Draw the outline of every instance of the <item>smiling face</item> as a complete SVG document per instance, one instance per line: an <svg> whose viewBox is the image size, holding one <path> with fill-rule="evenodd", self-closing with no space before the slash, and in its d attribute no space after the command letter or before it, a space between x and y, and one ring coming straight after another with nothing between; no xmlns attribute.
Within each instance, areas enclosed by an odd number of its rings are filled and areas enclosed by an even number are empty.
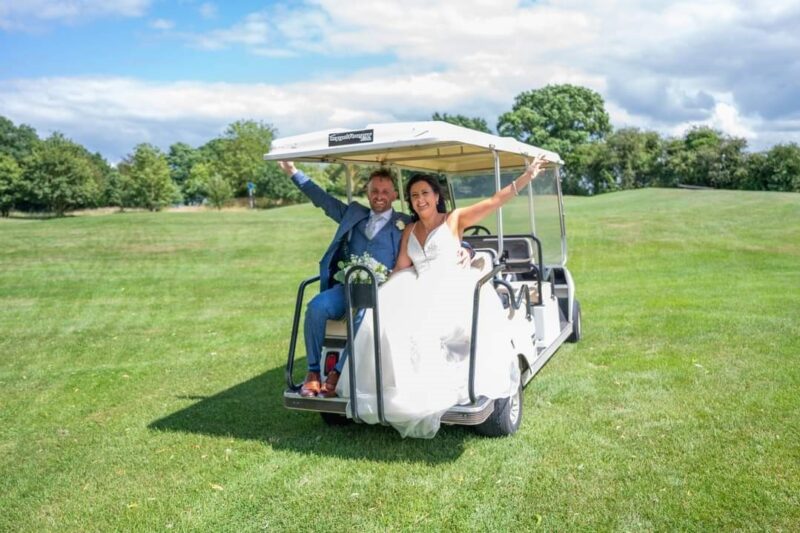
<svg viewBox="0 0 800 533"><path fill-rule="evenodd" d="M394 200L396 200L397 196L392 180L382 176L373 176L370 180L367 187L367 194L369 203L372 210L377 213L382 213L390 209Z"/></svg>
<svg viewBox="0 0 800 533"><path fill-rule="evenodd" d="M439 199L439 195L434 191L432 186L426 180L422 180L415 183L410 187L409 192L410 205L420 218L427 218L438 213L437 206Z"/></svg>

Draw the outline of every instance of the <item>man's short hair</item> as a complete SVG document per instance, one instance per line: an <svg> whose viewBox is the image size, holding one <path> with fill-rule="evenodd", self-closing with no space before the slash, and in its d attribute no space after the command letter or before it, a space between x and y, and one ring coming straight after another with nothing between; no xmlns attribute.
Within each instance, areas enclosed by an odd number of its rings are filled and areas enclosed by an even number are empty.
<svg viewBox="0 0 800 533"><path fill-rule="evenodd" d="M390 180L395 191L397 190L397 186L393 174L389 168L382 167L375 170L371 172L367 181L367 186L371 182L373 178L384 179Z"/></svg>

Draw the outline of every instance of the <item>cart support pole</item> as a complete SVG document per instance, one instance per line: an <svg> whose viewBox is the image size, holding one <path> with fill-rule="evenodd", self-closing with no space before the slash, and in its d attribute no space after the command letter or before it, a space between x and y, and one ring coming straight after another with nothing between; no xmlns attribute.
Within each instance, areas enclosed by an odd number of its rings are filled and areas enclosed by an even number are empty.
<svg viewBox="0 0 800 533"><path fill-rule="evenodd" d="M310 284L320 280L320 276L318 275L305 279L299 286L296 302L291 335L290 344L285 372L286 383L290 391L296 391L300 389L299 385L294 384L293 379L293 369L299 324L305 289Z"/></svg>

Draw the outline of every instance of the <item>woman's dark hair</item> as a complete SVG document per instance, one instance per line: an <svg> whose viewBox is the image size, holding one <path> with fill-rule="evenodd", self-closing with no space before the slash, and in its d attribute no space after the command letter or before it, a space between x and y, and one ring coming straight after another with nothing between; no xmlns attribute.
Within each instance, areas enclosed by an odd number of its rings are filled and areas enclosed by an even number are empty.
<svg viewBox="0 0 800 533"><path fill-rule="evenodd" d="M437 194L439 197L437 204L437 212L446 213L445 198L442 187L436 177L428 174L415 174L408 181L405 188L405 197L411 212L412 221L420 220L418 214L415 212L411 202L410 192L413 185L421 181L423 181L430 185L433 192Z"/></svg>

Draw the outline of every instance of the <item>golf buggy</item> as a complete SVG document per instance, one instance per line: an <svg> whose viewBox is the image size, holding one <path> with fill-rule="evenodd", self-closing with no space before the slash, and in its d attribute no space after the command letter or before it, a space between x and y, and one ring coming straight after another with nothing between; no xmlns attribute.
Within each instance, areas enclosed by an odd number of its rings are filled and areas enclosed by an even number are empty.
<svg viewBox="0 0 800 533"><path fill-rule="evenodd" d="M274 140L265 159L345 165L348 201L352 201L354 165L382 166L393 170L399 191L403 191L404 171L431 173L441 178L450 208L472 204L492 195L516 177L533 158L542 154L548 163L544 171L513 199L504 205L486 225L468 227L462 239L476 252L471 267L483 270L475 289L469 368L469 403L454 406L442 417L442 423L474 426L482 434L496 436L515 434L521 422L523 390L564 342L577 342L581 336L581 314L572 277L566 266L566 239L559 171L562 161L557 154L504 137L500 137L441 122L372 124L361 130L332 129ZM481 287L490 282L507 310L521 373L520 387L512 397L492 400L475 394L476 351ZM334 368L346 345L353 345L357 310L371 308L374 330L380 332L376 280L370 268L357 266L348 270L344 280L347 310L343 321L328 321L321 359L323 377ZM346 423L346 405L352 399L351 418L359 423L354 366L346 363L351 398L302 397L293 376L298 333L306 288L319 281L318 274L299 283L286 368L285 408L319 412L328 424ZM380 342L374 343L378 420L386 425L383 409ZM356 276L370 278L371 284L355 283ZM407 211L401 193L400 210Z"/></svg>

